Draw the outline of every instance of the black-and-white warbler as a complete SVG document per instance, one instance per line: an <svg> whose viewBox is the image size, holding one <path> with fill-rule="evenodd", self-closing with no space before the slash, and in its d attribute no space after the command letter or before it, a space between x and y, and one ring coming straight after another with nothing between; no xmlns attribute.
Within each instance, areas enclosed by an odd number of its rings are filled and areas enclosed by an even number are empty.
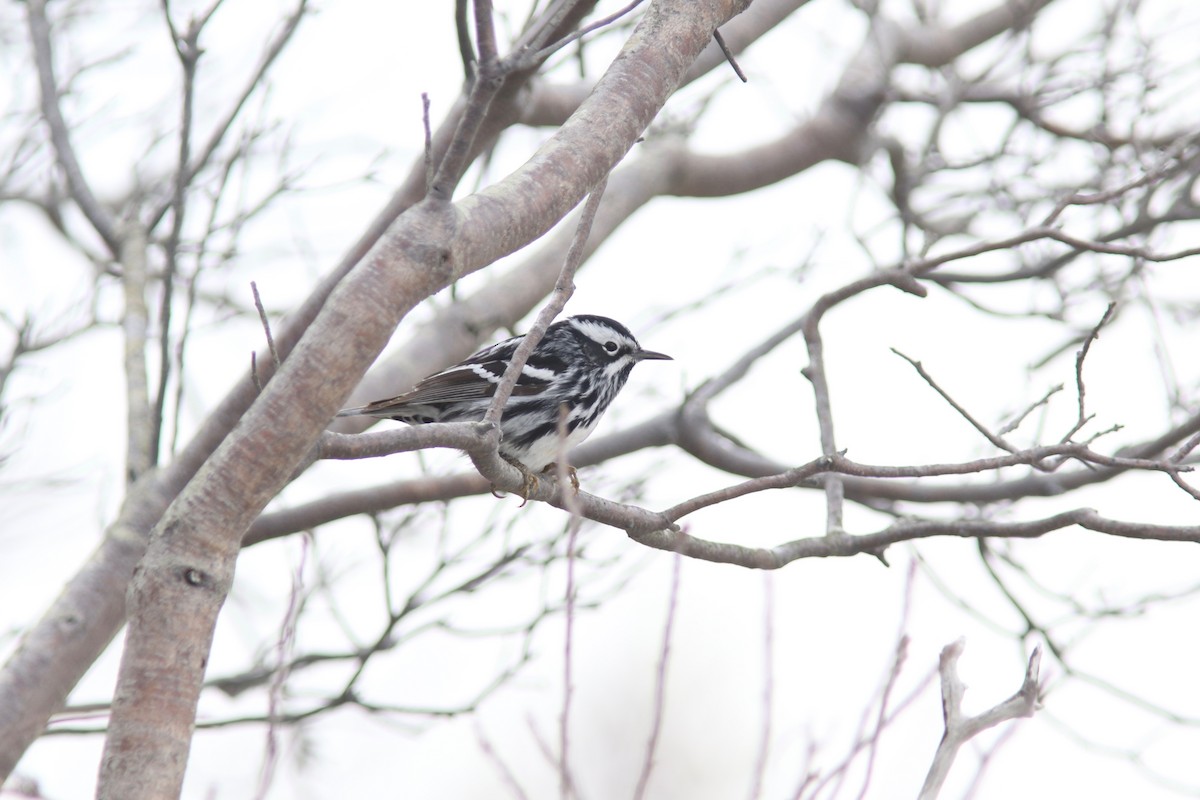
<svg viewBox="0 0 1200 800"><path fill-rule="evenodd" d="M561 445L570 448L585 440L625 383L634 365L643 360L670 360L670 356L642 349L627 327L604 316L580 315L553 322L526 362L502 413L500 455L532 473L542 471L555 461ZM481 420L510 361L524 337L517 336L483 349L461 362L426 378L405 394L337 412L339 417L364 415L414 424ZM560 443L558 428L562 406L566 406L565 443Z"/></svg>

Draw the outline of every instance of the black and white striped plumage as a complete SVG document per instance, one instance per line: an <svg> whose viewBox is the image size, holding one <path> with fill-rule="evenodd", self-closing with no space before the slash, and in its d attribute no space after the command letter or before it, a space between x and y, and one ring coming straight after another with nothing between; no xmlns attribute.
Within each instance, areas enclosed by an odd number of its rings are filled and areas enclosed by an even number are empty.
<svg viewBox="0 0 1200 800"><path fill-rule="evenodd" d="M557 431L561 405L566 405L566 448L575 446L587 438L638 362L671 357L642 349L627 327L603 316L579 315L552 323L522 369L502 416L500 454L525 466L531 472L541 471L555 460L560 447ZM397 420L412 424L482 420L497 386L523 337L518 336L485 348L456 365L423 379L413 389L399 396L340 411L338 417L362 415Z"/></svg>

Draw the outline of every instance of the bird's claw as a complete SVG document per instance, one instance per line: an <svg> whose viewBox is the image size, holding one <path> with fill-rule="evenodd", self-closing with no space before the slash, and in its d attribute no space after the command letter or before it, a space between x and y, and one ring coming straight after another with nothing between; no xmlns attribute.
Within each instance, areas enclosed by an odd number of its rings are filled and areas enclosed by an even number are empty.
<svg viewBox="0 0 1200 800"><path fill-rule="evenodd" d="M523 507L537 490L540 484L539 478L518 461L502 455L503 458L520 472L523 478L521 490L517 493L522 497L522 504L518 507ZM574 492L577 496L580 491L580 484L575 467L567 465L566 472ZM550 474L558 467L554 463L542 469L543 474ZM492 495L498 498L504 497L498 491L494 484L491 490Z"/></svg>
<svg viewBox="0 0 1200 800"><path fill-rule="evenodd" d="M573 466L568 466L565 468L575 494L578 495L580 490L580 484L576 470Z"/></svg>
<svg viewBox="0 0 1200 800"><path fill-rule="evenodd" d="M518 470L522 476L522 487L519 494L522 498L522 502L519 507L523 507L537 490L539 483L539 479L522 464L518 461L502 454L502 458ZM495 487L493 486L492 495L499 497L496 493Z"/></svg>
<svg viewBox="0 0 1200 800"><path fill-rule="evenodd" d="M576 495L578 495L580 490L580 485L576 469L572 466L566 464L565 471L567 476ZM543 474L557 473L558 465L553 463L543 468Z"/></svg>
<svg viewBox="0 0 1200 800"><path fill-rule="evenodd" d="M527 470L522 467L523 483L521 492L522 502L518 508L523 507L528 501L531 495L536 492L539 484L538 478Z"/></svg>

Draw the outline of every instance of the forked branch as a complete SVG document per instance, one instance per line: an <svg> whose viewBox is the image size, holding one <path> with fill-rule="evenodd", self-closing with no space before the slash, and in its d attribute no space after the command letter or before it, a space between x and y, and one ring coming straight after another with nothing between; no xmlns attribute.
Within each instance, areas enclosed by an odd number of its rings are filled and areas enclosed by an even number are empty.
<svg viewBox="0 0 1200 800"><path fill-rule="evenodd" d="M957 675L957 662L965 646L964 640L960 639L944 648L941 654L939 671L941 676L943 709L945 732L919 796L919 800L933 800L937 798L960 747L979 733L1004 721L1032 716L1039 706L1039 672L1041 656L1040 647L1036 647L1030 657L1023 683L1017 692L1007 700L975 716L964 716L961 706L965 687Z"/></svg>

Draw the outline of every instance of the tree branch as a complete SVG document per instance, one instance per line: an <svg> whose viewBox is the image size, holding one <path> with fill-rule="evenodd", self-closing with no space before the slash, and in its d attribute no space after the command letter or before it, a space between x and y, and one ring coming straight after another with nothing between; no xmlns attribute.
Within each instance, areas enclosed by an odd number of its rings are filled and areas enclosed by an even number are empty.
<svg viewBox="0 0 1200 800"><path fill-rule="evenodd" d="M112 216L98 201L84 175L69 136L69 128L63 117L59 103L59 92L54 70L49 21L46 16L46 0L30 0L26 3L30 39L40 88L42 118L47 126L57 162L65 177L70 195L115 258L120 255L121 245Z"/></svg>
<svg viewBox="0 0 1200 800"><path fill-rule="evenodd" d="M1039 671L1041 656L1040 648L1035 648L1031 654L1023 683L1020 689L1008 700L976 716L968 717L963 714L961 704L965 688L957 674L957 663L964 646L964 641L961 639L943 648L940 659L942 698L945 732L919 796L919 800L936 800L960 747L979 733L1004 721L1032 716L1039 704Z"/></svg>

